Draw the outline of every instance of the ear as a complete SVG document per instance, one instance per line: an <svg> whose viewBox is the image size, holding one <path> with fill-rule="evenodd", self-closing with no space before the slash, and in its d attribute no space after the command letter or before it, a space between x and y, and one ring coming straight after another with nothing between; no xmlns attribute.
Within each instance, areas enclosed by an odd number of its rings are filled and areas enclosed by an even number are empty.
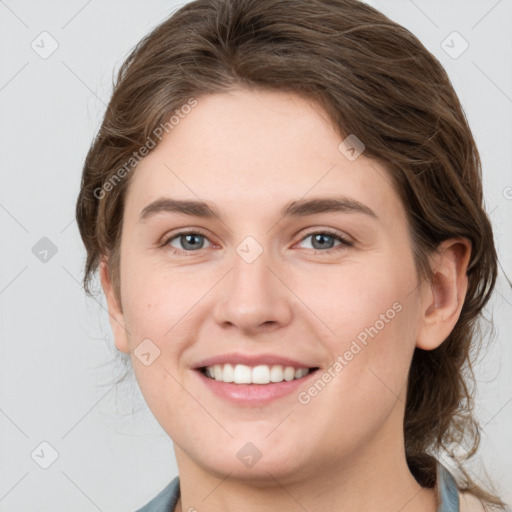
<svg viewBox="0 0 512 512"><path fill-rule="evenodd" d="M464 301L468 286L467 269L471 252L471 242L466 239L449 239L439 245L438 249L431 258L431 266L433 274L432 283L425 283L421 301L422 315L416 346L424 350L432 350L440 346L453 330L459 317Z"/></svg>
<svg viewBox="0 0 512 512"><path fill-rule="evenodd" d="M110 276L108 270L108 262L106 258L103 258L100 263L99 267L99 271L101 283L107 302L110 323L114 338L115 344L118 350L125 353L129 353L128 333L125 324L124 315L116 297Z"/></svg>

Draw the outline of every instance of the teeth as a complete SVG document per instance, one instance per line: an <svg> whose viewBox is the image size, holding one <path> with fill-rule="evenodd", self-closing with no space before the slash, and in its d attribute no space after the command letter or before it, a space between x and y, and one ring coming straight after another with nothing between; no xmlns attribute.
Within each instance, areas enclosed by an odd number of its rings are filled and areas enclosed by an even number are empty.
<svg viewBox="0 0 512 512"><path fill-rule="evenodd" d="M246 366L238 365L237 368L241 368L245 373L251 375L251 382L257 384L268 384L271 380L271 375L272 373L268 366L264 365L257 366L252 369L252 373L250 367Z"/></svg>
<svg viewBox="0 0 512 512"><path fill-rule="evenodd" d="M211 366L206 368L205 374L212 379L229 383L244 384L261 384L278 383L284 381L290 381L296 379L300 379L309 373L309 368L302 368L296 369L290 366L274 365L273 366L263 365L252 367L240 364L234 365L228 364Z"/></svg>

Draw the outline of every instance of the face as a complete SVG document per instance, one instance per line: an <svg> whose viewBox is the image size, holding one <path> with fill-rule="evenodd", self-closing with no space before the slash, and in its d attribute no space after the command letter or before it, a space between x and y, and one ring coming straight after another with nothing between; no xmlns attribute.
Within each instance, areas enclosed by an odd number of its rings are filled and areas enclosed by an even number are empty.
<svg viewBox="0 0 512 512"><path fill-rule="evenodd" d="M396 446L401 437L407 374L417 338L421 315L421 289L415 267L405 211L385 169L362 154L357 158L338 147L342 141L318 106L297 96L279 92L240 90L198 98L198 103L141 163L135 172L126 196L121 247L121 309L113 326L117 348L131 354L135 374L150 409L175 444L178 463L224 476L266 480L269 473L283 482L325 472L327 468L371 458ZM221 361L246 364L234 372L241 381L255 373L268 380L270 370L282 380L274 366L283 363L285 379L296 374L286 366L314 369L304 377L278 383L224 383L210 379L197 369L219 355ZM214 214L205 216L206 207L186 208L170 201L203 201Z"/></svg>

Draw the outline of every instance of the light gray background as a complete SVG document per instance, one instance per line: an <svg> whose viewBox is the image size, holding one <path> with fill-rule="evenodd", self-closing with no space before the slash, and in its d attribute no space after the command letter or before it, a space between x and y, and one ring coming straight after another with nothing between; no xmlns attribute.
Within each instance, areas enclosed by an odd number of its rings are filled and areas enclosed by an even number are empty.
<svg viewBox="0 0 512 512"><path fill-rule="evenodd" d="M119 370L103 299L87 299L80 285L85 254L73 217L83 161L111 93L112 75L137 41L181 4L160 0L114 2L94 0L52 1L0 0L0 170L1 174L0 211L2 262L0 269L1 344L0 349L0 511L131 511L149 500L177 474L172 444L146 409L134 382L114 388L112 384ZM368 2L411 30L445 66L459 95L481 151L487 207L493 223L503 270L511 277L512 164L512 0L449 1L375 0ZM496 323L495 340L478 367L478 413L484 427L479 465L484 466L504 498L512 503L512 348L511 339L512 293L501 272L493 302L488 311ZM469 43L469 48L455 60L442 48L442 43L455 30ZM58 251L43 263L31 250L42 237L49 238ZM58 44L57 50L45 60L31 48L33 40L41 52L51 50L51 39L39 35L46 30ZM48 470L37 465L51 462L51 449L39 444L46 440L59 454ZM461 40L443 43L460 50Z"/></svg>

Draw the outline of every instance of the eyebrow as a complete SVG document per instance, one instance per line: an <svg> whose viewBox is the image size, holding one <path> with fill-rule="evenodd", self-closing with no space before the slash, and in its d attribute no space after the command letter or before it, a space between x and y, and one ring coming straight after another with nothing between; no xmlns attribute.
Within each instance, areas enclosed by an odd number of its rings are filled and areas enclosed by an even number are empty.
<svg viewBox="0 0 512 512"><path fill-rule="evenodd" d="M303 199L287 203L280 212L282 217L302 217L315 214L329 212L356 213L364 214L377 219L378 217L372 209L359 201L345 197L323 197L325 198L307 199ZM218 210L214 206L202 201L190 200L180 200L169 198L160 198L147 205L142 211L140 215L140 222L143 222L149 218L163 212L176 213L204 218L211 218L222 220L222 216Z"/></svg>

